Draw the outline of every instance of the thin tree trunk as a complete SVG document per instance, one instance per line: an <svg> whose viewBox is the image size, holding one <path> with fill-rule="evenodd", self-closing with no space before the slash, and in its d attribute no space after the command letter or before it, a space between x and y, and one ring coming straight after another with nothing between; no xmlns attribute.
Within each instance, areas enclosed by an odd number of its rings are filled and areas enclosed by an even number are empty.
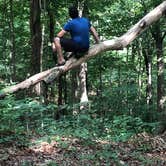
<svg viewBox="0 0 166 166"><path fill-rule="evenodd" d="M41 43L40 56L41 56L40 59L40 72L44 71L43 70L43 52L44 46L44 42L45 38L44 40L45 34L45 26L43 22L42 27L42 35L41 33L42 37L41 35L42 38Z"/></svg>
<svg viewBox="0 0 166 166"><path fill-rule="evenodd" d="M16 66L15 62L16 64L15 57L16 59L15 54L15 36L14 23L13 8L13 0L10 0L10 23L9 21L10 29L10 33L11 45L10 50L11 66L11 77L12 81L16 81Z"/></svg>
<svg viewBox="0 0 166 166"><path fill-rule="evenodd" d="M78 102L79 102L79 88L78 75L79 71L78 73L78 68L77 68L71 71L71 103L74 104Z"/></svg>
<svg viewBox="0 0 166 166"><path fill-rule="evenodd" d="M44 39L45 35L45 26L43 22L42 27L42 37L41 48L40 52L41 50L40 55L41 53L40 64L40 72L44 71L43 70L43 57L44 43L45 37ZM45 86L42 82L38 84L39 88L39 90L38 94L44 96L43 94L48 92L44 91L48 88L44 88L44 86Z"/></svg>
<svg viewBox="0 0 166 166"><path fill-rule="evenodd" d="M155 24L154 28L154 32L152 32L152 34L154 38L156 46L157 62L157 110L160 112L164 111L165 98L164 87L164 63L163 46L163 38L162 33L160 27L160 23L158 22L159 23Z"/></svg>
<svg viewBox="0 0 166 166"><path fill-rule="evenodd" d="M67 91L67 87L68 89L67 82L66 73L64 73L64 87L63 85L64 89L64 103L67 104L67 96L68 98Z"/></svg>
<svg viewBox="0 0 166 166"><path fill-rule="evenodd" d="M129 68L128 66L129 62L129 49L127 48L126 60L127 72L127 77L126 88L127 86L126 93L126 105L129 110L129 105L128 102L129 104L128 97L129 91L128 90L129 76L128 72L129 73L128 67Z"/></svg>
<svg viewBox="0 0 166 166"><path fill-rule="evenodd" d="M102 97L103 87L102 74L102 57L98 57L97 60L97 64L99 67L98 71L99 69L99 86L97 90L97 97L98 95L101 99Z"/></svg>
<svg viewBox="0 0 166 166"><path fill-rule="evenodd" d="M80 65L80 71L79 75L80 81L80 91L81 95L80 100L81 106L80 108L81 110L87 108L88 99L87 90L86 82L87 76L86 78L87 72L87 63L84 63Z"/></svg>
<svg viewBox="0 0 166 166"><path fill-rule="evenodd" d="M54 15L54 14L53 10L51 6L51 1L47 1L46 5L47 4L46 10L47 9L49 21L49 40L51 44L53 42L54 34L54 23L55 25L54 18L55 20ZM55 96L55 86L51 86L50 89L51 93L50 91L49 98L53 98L52 100L55 102L56 101ZM56 63L57 59L55 53L52 52L52 57L56 65ZM45 92L45 93L49 93L47 92L49 91ZM49 56L47 57L49 58ZM51 59L47 59L49 60Z"/></svg>
<svg viewBox="0 0 166 166"><path fill-rule="evenodd" d="M157 72L158 70L157 79L157 110L160 111L164 111L165 98L164 87L164 63L163 48L163 44L162 39L161 41L159 37L156 41L157 61Z"/></svg>
<svg viewBox="0 0 166 166"><path fill-rule="evenodd" d="M142 53L144 57L145 64L147 77L147 81L145 82L147 82L146 91L146 99L148 107L152 104L152 62L151 57L152 53L150 49L149 51L150 48L148 48L143 50L142 49Z"/></svg>
<svg viewBox="0 0 166 166"><path fill-rule="evenodd" d="M40 4L40 0L31 0L30 5L30 20L31 38L32 48L31 65L31 74L33 75L37 73L41 72L41 65L42 59L41 55L42 45L42 40L41 23L41 13ZM36 94L40 95L41 90L40 89L40 84L39 84L37 85L36 85L34 89L33 89Z"/></svg>
<svg viewBox="0 0 166 166"><path fill-rule="evenodd" d="M149 61L148 59L148 72L147 87L147 103L149 106L152 105L152 64L151 57L148 57ZM150 54L149 56L151 56Z"/></svg>
<svg viewBox="0 0 166 166"><path fill-rule="evenodd" d="M142 53L142 49L141 48L137 48L140 50L138 50L138 54L139 58L138 59L139 63L138 76L138 88L139 86L138 93L138 102L140 100L141 96L142 80L141 77L142 79L142 55L141 57Z"/></svg>
<svg viewBox="0 0 166 166"><path fill-rule="evenodd" d="M66 104L67 96L67 92L66 73L63 73L65 74L59 76L58 79L58 110L56 118L58 119L60 116L64 114L65 108L62 108L63 105Z"/></svg>
<svg viewBox="0 0 166 166"><path fill-rule="evenodd" d="M54 34L54 23L55 25L54 18L55 20L54 15L54 14L50 6L50 4L47 5L49 5L48 8L49 24L49 34L50 42L52 43L53 42ZM57 57L55 53L52 53L53 59L56 65L57 61Z"/></svg>
<svg viewBox="0 0 166 166"><path fill-rule="evenodd" d="M159 22L154 26L155 31L156 32L152 33L156 43L156 47L157 61L157 111L160 112L160 116L159 119L161 123L159 127L158 128L157 132L160 133L164 132L166 129L166 120L165 122L166 112L165 105L166 101L164 85L165 85L164 76L164 66L165 66L164 62L163 45L164 37L166 36L166 32L165 31L163 35L162 32L160 28L160 24Z"/></svg>
<svg viewBox="0 0 166 166"><path fill-rule="evenodd" d="M63 80L62 79L63 75L61 75L58 79L58 111L56 115L56 119L59 119L61 112L62 108L61 110L61 106L63 105L63 82L62 84Z"/></svg>
<svg viewBox="0 0 166 166"><path fill-rule="evenodd" d="M79 83L80 87L80 105L81 103L80 109L82 110L87 108L88 99L87 88L87 84L86 86L87 80L86 81L87 77L87 69L88 71L87 67L87 63L82 63L80 66L79 79L80 77L80 85ZM84 6L84 1L82 2L78 2L79 14L80 17L82 17Z"/></svg>
<svg viewBox="0 0 166 166"><path fill-rule="evenodd" d="M63 83L62 78L64 76L61 75L58 79L58 106L61 106L63 103L63 97L62 96L63 88L62 85L63 87L62 81Z"/></svg>
<svg viewBox="0 0 166 166"><path fill-rule="evenodd" d="M49 19L49 29L50 33L49 34L50 42L54 41L53 40L54 34L54 14L49 7L48 11Z"/></svg>
<svg viewBox="0 0 166 166"><path fill-rule="evenodd" d="M99 81L99 85L97 89L97 96L98 96L100 101L101 101L105 100L103 98L103 82L102 73L103 75L102 70L102 64L103 60L102 62L102 57L98 57L97 60L97 65L99 66L98 70L99 70L98 76L99 75L98 79ZM107 109L106 107L108 107L104 104L99 104L100 116L103 117L104 117Z"/></svg>
<svg viewBox="0 0 166 166"><path fill-rule="evenodd" d="M150 106L152 103L152 63L151 58L151 54L148 50L147 57L147 104Z"/></svg>

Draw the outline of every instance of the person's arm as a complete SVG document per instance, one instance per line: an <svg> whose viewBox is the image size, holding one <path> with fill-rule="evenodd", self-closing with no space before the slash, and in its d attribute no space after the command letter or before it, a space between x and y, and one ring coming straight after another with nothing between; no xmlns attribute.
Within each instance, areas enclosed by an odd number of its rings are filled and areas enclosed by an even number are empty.
<svg viewBox="0 0 166 166"><path fill-rule="evenodd" d="M97 45L100 41L100 40L97 32L93 26L90 27L90 32L91 32L94 38L94 40L96 41Z"/></svg>
<svg viewBox="0 0 166 166"><path fill-rule="evenodd" d="M66 31L62 29L56 36L54 39L57 37L59 38L63 37L66 32ZM56 52L56 49L54 41L53 41L51 45L52 45L53 52Z"/></svg>
<svg viewBox="0 0 166 166"><path fill-rule="evenodd" d="M59 38L63 37L66 32L66 31L62 29L57 35L57 37L61 37Z"/></svg>

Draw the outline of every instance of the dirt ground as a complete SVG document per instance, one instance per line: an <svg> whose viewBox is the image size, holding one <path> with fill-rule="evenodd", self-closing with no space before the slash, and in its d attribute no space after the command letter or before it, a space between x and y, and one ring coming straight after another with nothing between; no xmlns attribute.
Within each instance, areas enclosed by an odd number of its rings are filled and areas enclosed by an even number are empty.
<svg viewBox="0 0 166 166"><path fill-rule="evenodd" d="M166 132L159 136L151 136L146 133L137 134L125 142L116 142L96 140L90 143L86 142L85 140L81 140L73 138L66 138L62 137L59 141L51 140L50 143L42 141L39 143L35 143L37 139L32 139L33 145L26 147L19 147L14 144L9 145L3 144L0 145L0 166L43 166L47 165L52 166L56 165L73 166L92 166L96 165L107 166L105 165L116 166L122 165L137 166L143 165L152 166L166 166Z"/></svg>

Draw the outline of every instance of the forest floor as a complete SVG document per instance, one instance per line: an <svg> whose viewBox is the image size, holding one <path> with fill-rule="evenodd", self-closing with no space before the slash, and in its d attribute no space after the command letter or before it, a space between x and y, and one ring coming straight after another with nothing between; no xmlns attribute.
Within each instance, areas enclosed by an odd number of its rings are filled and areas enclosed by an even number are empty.
<svg viewBox="0 0 166 166"><path fill-rule="evenodd" d="M0 166L46 166L44 165L53 166L59 165L70 166L92 166L97 165L103 166L107 165L114 166L124 165L135 166L140 166L144 165L151 166L166 166L166 131L164 134L156 136L152 136L146 133L141 133L136 135L132 137L127 141L123 142L115 142L99 140L90 141L86 140L80 140L75 138L69 137L68 138L62 137L51 137L49 141L45 141L37 137L30 140L32 144L29 146L19 146L16 144L9 144L11 145L1 144L0 147Z"/></svg>

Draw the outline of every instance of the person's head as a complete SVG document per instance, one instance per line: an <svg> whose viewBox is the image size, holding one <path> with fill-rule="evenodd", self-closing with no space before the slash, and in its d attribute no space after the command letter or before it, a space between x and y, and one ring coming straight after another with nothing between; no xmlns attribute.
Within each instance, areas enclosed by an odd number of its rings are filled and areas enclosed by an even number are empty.
<svg viewBox="0 0 166 166"><path fill-rule="evenodd" d="M69 12L69 16L73 19L78 17L79 15L78 10L75 6L71 6L71 8L70 6L68 10Z"/></svg>

